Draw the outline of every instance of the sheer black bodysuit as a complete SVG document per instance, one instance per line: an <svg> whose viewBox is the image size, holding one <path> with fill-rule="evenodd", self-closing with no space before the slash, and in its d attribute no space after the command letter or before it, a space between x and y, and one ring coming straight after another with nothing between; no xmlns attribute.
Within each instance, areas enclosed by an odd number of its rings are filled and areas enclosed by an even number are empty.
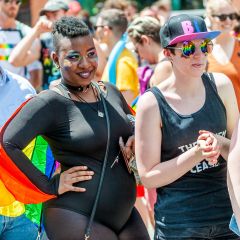
<svg viewBox="0 0 240 240"><path fill-rule="evenodd" d="M50 180L32 165L21 150L37 135L42 135L48 142L52 150L54 157L61 165L61 172L75 166L84 165L94 172L92 180L78 183L75 185L86 188L86 192L82 193L74 192L68 192L58 196L44 204L44 224L49 240L55 240L66 239L71 240L82 239L86 225L93 206L106 147L107 135L106 122L104 118L98 116L97 110L104 111L101 102L88 103L80 102L68 99L54 91L49 90L41 93L29 101L12 120L4 132L4 147L7 153L24 174L42 191L49 194L57 194L58 185L56 181ZM122 136L125 141L132 135L132 128L126 114L130 113L128 106L120 93L111 85L107 83L107 93L105 97L109 114L111 134L109 156L102 190L95 217L91 240L98 239L149 239L143 222L134 207L136 192L134 177L128 173L122 155L113 168L110 167L119 153L119 137Z"/></svg>

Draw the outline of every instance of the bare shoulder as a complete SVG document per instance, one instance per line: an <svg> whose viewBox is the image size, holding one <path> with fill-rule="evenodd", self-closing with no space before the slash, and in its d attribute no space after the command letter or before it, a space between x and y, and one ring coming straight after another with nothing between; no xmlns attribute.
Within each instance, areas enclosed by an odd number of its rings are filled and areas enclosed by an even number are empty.
<svg viewBox="0 0 240 240"><path fill-rule="evenodd" d="M159 73L160 69L162 72L163 68L166 72L171 72L172 68L172 66L171 62L166 60L167 61L162 61L157 64L155 68L155 71Z"/></svg>
<svg viewBox="0 0 240 240"><path fill-rule="evenodd" d="M145 114L153 114L157 112L158 112L158 103L156 98L152 92L148 91L149 92L144 93L139 99L137 107L137 112L140 111Z"/></svg>
<svg viewBox="0 0 240 240"><path fill-rule="evenodd" d="M213 73L213 74L215 81L217 87L218 93L222 100L225 105L229 103L234 102L236 101L235 92L231 81L225 74L221 73Z"/></svg>
<svg viewBox="0 0 240 240"><path fill-rule="evenodd" d="M156 98L152 92L148 91L149 92L144 93L139 99L137 106L136 117L136 121L144 128L151 129L157 127L155 126L160 126L162 125L162 121L160 111L160 109Z"/></svg>
<svg viewBox="0 0 240 240"><path fill-rule="evenodd" d="M219 73L213 72L215 73L212 73L214 77L216 85L218 90L222 90L223 88L223 90L227 88L232 88L232 83L230 79L224 74L223 73Z"/></svg>

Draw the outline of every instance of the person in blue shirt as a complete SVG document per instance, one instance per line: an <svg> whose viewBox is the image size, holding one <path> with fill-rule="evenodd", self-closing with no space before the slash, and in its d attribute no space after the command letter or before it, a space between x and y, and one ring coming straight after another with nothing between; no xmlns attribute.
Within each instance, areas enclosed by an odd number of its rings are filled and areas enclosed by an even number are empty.
<svg viewBox="0 0 240 240"><path fill-rule="evenodd" d="M35 240L37 236L37 227L29 220L28 220L24 214L25 210L24 204L14 200L0 179L0 190L1 194L0 205L0 239L11 240L16 238L20 240L25 240L26 238L30 240ZM10 72L4 70L0 65L0 127L1 128L7 120L15 111L21 104L36 93L29 81L20 76Z"/></svg>

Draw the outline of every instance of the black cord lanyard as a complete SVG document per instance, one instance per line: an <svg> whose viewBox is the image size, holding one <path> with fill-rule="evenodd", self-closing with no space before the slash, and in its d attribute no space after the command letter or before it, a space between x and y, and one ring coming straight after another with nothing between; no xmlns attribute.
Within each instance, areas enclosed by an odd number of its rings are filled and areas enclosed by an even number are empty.
<svg viewBox="0 0 240 240"><path fill-rule="evenodd" d="M102 167L100 178L95 199L93 206L88 224L86 228L84 238L85 240L89 240L90 238L90 234L94 219L97 207L99 200L100 195L102 187L105 174L105 171L108 158L110 142L110 124L108 112L105 99L99 86L97 83L92 82L93 85L97 90L99 94L100 98L100 103L101 101L103 105L104 115L100 117L102 117L106 116L107 134L107 142L106 147L105 154ZM63 95L64 96L69 99L71 99L69 92L60 84L55 87L60 90Z"/></svg>
<svg viewBox="0 0 240 240"><path fill-rule="evenodd" d="M99 86L95 83L92 84L96 87L97 91L98 90L101 101L103 104L104 113L106 117L107 133L107 144L104 159L103 163L102 168L101 174L98 187L97 192L92 210L90 217L85 233L85 240L89 240L90 238L90 234L93 223L94 218L100 195L102 187L105 174L105 171L108 157L110 141L110 124L108 112L105 100L102 94L102 92Z"/></svg>

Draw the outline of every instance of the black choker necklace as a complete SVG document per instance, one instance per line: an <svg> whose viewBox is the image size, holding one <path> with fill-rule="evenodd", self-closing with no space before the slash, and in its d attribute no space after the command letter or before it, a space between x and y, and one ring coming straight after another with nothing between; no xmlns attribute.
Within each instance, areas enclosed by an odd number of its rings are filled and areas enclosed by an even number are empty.
<svg viewBox="0 0 240 240"><path fill-rule="evenodd" d="M61 84L65 86L68 90L76 92L87 92L90 87L91 83L86 86L73 86L68 84L64 82L61 82Z"/></svg>

